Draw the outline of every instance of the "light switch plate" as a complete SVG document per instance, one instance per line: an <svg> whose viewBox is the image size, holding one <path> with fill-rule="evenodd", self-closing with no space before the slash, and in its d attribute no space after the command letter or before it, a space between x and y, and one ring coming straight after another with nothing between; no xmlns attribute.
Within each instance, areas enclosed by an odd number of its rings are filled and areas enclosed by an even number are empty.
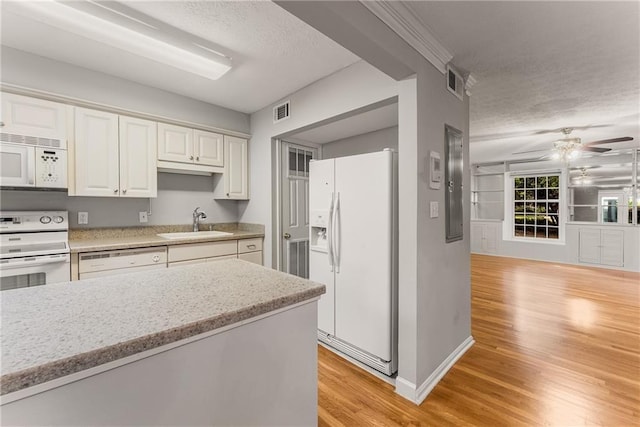
<svg viewBox="0 0 640 427"><path fill-rule="evenodd" d="M80 225L84 225L88 224L88 212L78 212L78 224Z"/></svg>
<svg viewBox="0 0 640 427"><path fill-rule="evenodd" d="M140 211L139 214L139 222L142 223L147 223L148 221L148 213L145 211Z"/></svg>
<svg viewBox="0 0 640 427"><path fill-rule="evenodd" d="M436 201L431 201L430 204L430 218L437 218L439 215L439 203Z"/></svg>

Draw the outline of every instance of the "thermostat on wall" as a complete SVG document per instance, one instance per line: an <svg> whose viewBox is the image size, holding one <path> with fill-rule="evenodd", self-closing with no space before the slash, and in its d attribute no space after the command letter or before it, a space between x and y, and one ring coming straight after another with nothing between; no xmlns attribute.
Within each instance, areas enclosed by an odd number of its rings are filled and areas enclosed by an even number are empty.
<svg viewBox="0 0 640 427"><path fill-rule="evenodd" d="M434 151L430 151L429 156L429 187L433 189L440 189L442 178L442 171L440 154Z"/></svg>

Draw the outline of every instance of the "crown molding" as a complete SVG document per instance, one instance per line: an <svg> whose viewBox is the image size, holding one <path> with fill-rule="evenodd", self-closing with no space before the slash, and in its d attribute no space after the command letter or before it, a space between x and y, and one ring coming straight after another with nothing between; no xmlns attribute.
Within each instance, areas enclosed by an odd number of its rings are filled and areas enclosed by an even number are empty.
<svg viewBox="0 0 640 427"><path fill-rule="evenodd" d="M373 1L361 0L359 2L402 38L432 64L443 74L446 72L446 64L450 62L453 56L437 39L428 27L422 22L411 8L403 2L387 0Z"/></svg>

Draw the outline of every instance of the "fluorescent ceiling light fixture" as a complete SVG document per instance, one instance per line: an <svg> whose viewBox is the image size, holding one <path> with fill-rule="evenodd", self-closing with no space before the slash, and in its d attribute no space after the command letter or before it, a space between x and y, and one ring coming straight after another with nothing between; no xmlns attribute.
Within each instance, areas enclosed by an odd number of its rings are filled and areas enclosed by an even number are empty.
<svg viewBox="0 0 640 427"><path fill-rule="evenodd" d="M34 1L16 2L16 11L20 12L30 18L36 19L44 23L78 35L181 70L213 80L217 80L232 68L230 59L209 49L201 49L203 55L181 48L118 24L83 11L54 0Z"/></svg>

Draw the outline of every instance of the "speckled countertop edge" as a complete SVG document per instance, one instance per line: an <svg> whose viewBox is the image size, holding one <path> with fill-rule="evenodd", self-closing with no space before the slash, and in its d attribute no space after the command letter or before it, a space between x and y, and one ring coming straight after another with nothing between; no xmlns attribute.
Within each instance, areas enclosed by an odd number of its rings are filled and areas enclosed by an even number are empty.
<svg viewBox="0 0 640 427"><path fill-rule="evenodd" d="M88 369L148 350L172 343L249 319L292 305L318 297L325 293L324 285L314 284L316 286L297 292L282 296L208 318L163 331L143 336L47 363L3 375L0 379L0 395L4 395ZM245 262L238 260L234 260L230 262Z"/></svg>
<svg viewBox="0 0 640 427"><path fill-rule="evenodd" d="M190 231L190 225L171 225L136 227L112 228L78 229L70 230L69 244L71 253L124 249L143 247L167 246L191 243L199 243L256 238L264 238L264 226L256 224L232 223L214 224L213 229L219 231L226 231L234 234L227 236L194 238L176 239L167 239L157 236L158 233L165 233Z"/></svg>

